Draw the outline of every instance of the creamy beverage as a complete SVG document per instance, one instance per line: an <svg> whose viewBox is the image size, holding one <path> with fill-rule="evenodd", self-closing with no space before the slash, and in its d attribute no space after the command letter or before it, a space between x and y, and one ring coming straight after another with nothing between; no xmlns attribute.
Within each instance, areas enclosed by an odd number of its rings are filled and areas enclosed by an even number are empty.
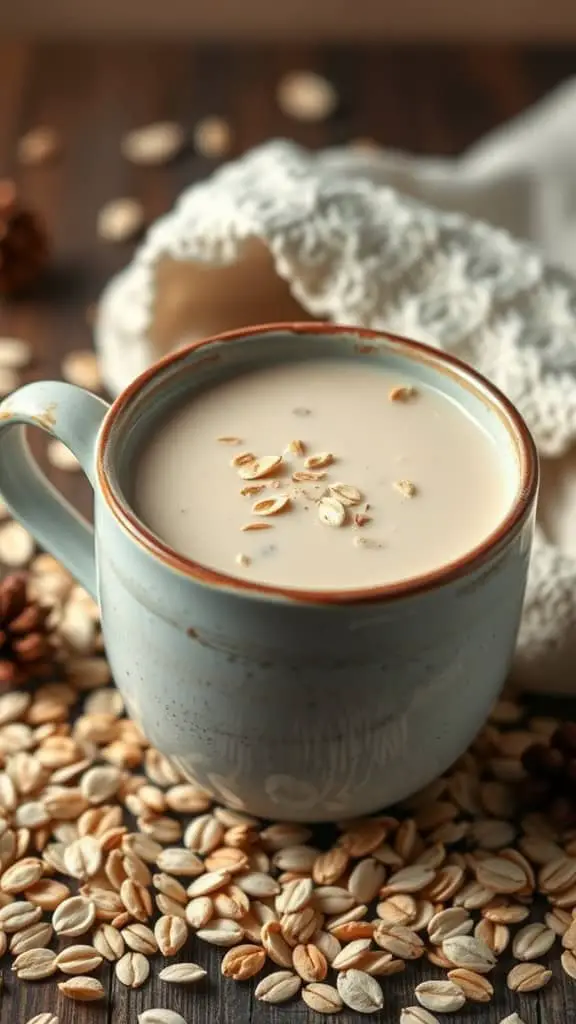
<svg viewBox="0 0 576 1024"><path fill-rule="evenodd" d="M496 528L512 505L518 481L507 479L495 442L459 405L435 389L362 360L319 359L257 368L195 394L155 427L137 459L132 499L139 518L175 551L219 572L257 582L303 589L351 589L382 585L427 573L469 552Z"/></svg>

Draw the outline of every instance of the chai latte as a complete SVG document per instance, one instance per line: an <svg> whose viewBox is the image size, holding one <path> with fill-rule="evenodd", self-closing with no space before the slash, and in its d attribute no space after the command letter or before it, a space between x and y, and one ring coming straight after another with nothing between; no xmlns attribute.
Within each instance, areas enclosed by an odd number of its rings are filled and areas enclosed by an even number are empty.
<svg viewBox="0 0 576 1024"><path fill-rule="evenodd" d="M469 552L495 529L512 505L515 483L506 480L495 442L459 405L435 389L362 361L323 359L269 366L251 371L198 392L157 425L138 457L133 495L134 506L142 521L176 551L210 568L260 583L304 589L352 589L382 585L427 573Z"/></svg>

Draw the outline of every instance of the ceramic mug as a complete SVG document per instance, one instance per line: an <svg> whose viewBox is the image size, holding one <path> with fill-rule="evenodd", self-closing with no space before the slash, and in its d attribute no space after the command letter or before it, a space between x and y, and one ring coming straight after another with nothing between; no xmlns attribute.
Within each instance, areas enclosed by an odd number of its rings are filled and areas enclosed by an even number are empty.
<svg viewBox="0 0 576 1024"><path fill-rule="evenodd" d="M365 814L405 798L447 768L464 750L482 724L506 676L514 646L525 587L538 483L537 455L529 433L517 410L485 380L452 357L405 339L361 329L306 323L244 329L193 344L168 356L137 378L111 405L68 383L40 382L21 387L0 404L0 490L13 513L100 603L107 656L128 710L154 745L172 758L186 775L230 806L275 819L320 820ZM435 386L458 402L497 442L502 474L511 475L516 487L512 508L491 535L465 556L422 577L358 591L297 591L228 577L178 555L148 530L129 505L131 468L152 424L194 390L248 367L286 360L337 357L368 360ZM22 424L38 425L73 450L95 490L94 533L39 473L26 447Z"/></svg>

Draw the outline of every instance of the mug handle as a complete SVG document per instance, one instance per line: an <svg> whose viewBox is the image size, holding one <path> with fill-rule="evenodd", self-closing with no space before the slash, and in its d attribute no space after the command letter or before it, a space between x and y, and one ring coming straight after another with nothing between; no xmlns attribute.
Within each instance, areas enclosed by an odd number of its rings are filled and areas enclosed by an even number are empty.
<svg viewBox="0 0 576 1024"><path fill-rule="evenodd" d="M39 468L30 451L25 435L24 425L40 427L52 437L62 441L75 455L93 488L96 484L96 446L100 427L109 407L102 399L74 385L62 382L43 381L28 384L14 391L0 403L0 494L11 512L33 535L39 543L65 566L93 598L97 600L97 591L93 528L53 486Z"/></svg>

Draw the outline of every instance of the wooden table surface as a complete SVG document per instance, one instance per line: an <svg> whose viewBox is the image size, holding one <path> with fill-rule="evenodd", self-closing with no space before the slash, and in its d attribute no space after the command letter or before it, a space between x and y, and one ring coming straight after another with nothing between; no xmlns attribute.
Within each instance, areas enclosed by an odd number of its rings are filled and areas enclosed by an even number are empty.
<svg viewBox="0 0 576 1024"><path fill-rule="evenodd" d="M130 259L130 246L107 246L95 238L96 213L107 199L130 194L142 199L149 219L167 210L181 188L211 172L213 163L189 153L165 169L132 168L120 155L119 142L126 129L160 118L176 119L189 128L205 114L223 114L234 128L234 155L273 136L284 135L314 147L367 135L387 145L426 154L456 154L487 130L521 111L576 69L576 49L342 47L334 48L165 45L41 44L1 42L0 47L0 175L15 175L25 199L44 215L53 239L54 255L49 275L31 296L0 307L0 334L23 336L34 343L35 360L28 379L58 376L62 354L92 343L85 310L98 296L107 279ZM211 983L190 991L156 983L134 993L118 985L108 969L103 973L111 996L107 1007L76 1005L59 998L54 983L16 984L6 968L1 996L0 1024L22 1024L41 1009L59 1013L61 1024L112 1021L116 1024L132 1023L145 1007L167 1006L182 1013L190 1024L301 1024L323 1019L308 1012L303 1003L276 1009L254 1001L252 985L220 982L217 952L195 941L185 957L207 966ZM449 1019L494 1024L515 1008L527 1024L558 1024L576 1019L576 987L556 967L554 984L540 996L510 997L501 975L497 999L488 1007L473 1006ZM343 99L338 116L328 124L306 125L287 120L275 105L274 86L281 73L296 68L313 68L326 74L337 86ZM49 166L24 169L17 167L15 145L22 132L38 124L52 125L65 142L62 158ZM385 982L388 1010L377 1019L398 1021L400 1007L413 1003L414 977L426 969L421 965ZM53 481L88 514L90 491L83 477L51 470ZM342 1024L363 1019L354 1014L340 1014Z"/></svg>

